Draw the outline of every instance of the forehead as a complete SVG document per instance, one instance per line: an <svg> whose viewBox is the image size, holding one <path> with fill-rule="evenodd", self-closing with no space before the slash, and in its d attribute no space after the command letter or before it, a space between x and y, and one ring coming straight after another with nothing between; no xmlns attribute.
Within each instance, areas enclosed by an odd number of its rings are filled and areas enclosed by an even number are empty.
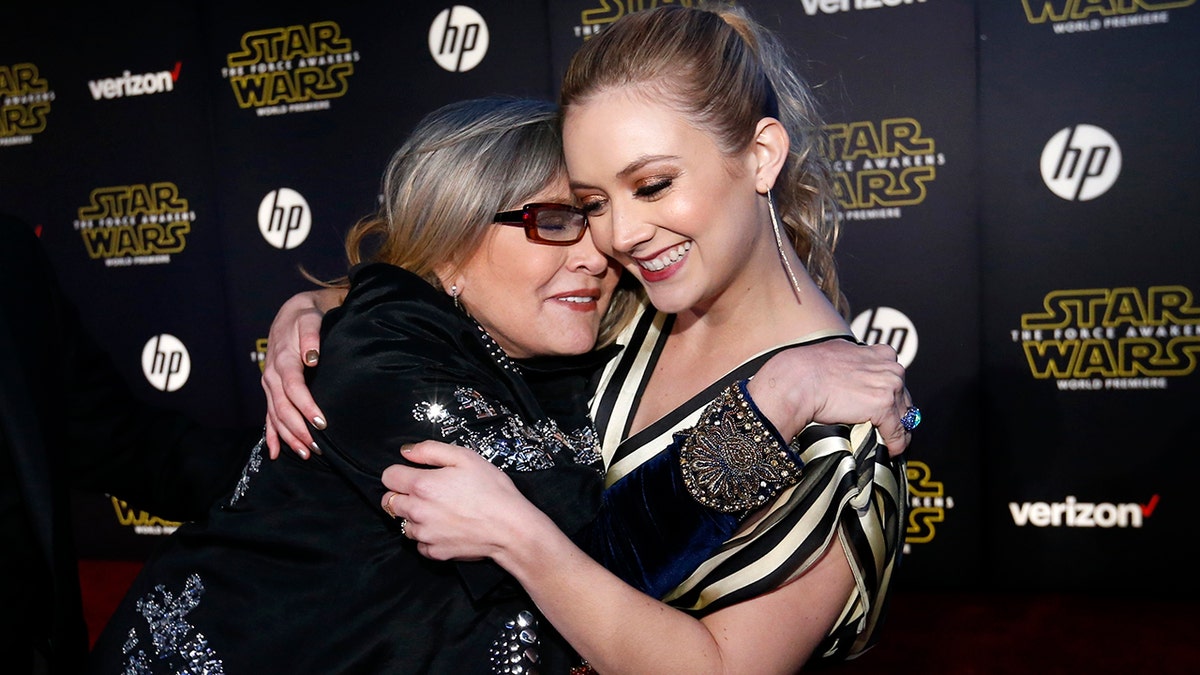
<svg viewBox="0 0 1200 675"><path fill-rule="evenodd" d="M616 161L627 162L639 156L674 155L715 148L711 138L674 107L655 98L647 91L632 86L606 90L568 108L564 117L564 149L572 179L576 178L579 169Z"/></svg>
<svg viewBox="0 0 1200 675"><path fill-rule="evenodd" d="M564 143L583 133L598 132L602 135L606 129L612 139L618 141L625 135L638 133L639 129L680 125L687 125L685 116L644 87L631 85L601 90L586 100L569 106L564 115Z"/></svg>
<svg viewBox="0 0 1200 675"><path fill-rule="evenodd" d="M642 167L659 167L664 162L685 163L689 171L739 173L738 157L725 154L709 131L676 107L655 96L652 91L634 85L604 91L568 108L564 117L564 152L573 188L600 187L602 182L614 178L621 180L631 177Z"/></svg>

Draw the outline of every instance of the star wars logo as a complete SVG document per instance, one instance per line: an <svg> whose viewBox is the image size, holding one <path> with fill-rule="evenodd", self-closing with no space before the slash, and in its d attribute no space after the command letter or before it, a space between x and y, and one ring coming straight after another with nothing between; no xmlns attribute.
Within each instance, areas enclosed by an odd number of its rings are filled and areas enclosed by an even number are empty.
<svg viewBox="0 0 1200 675"><path fill-rule="evenodd" d="M1167 10L1192 6L1196 0L1021 0L1029 24L1051 24L1055 33L1063 34L1168 23L1170 18Z"/></svg>
<svg viewBox="0 0 1200 675"><path fill-rule="evenodd" d="M599 7L581 10L581 25L573 27L575 36L587 39L600 33L604 27L625 15L639 11L653 8L661 4L675 4L690 7L696 4L693 0L679 0L675 2L668 0L628 0L613 2L606 0L600 0Z"/></svg>
<svg viewBox="0 0 1200 675"><path fill-rule="evenodd" d="M259 338L255 340L255 350L249 354L250 361L258 366L260 374L265 370L265 360L267 352L268 341L267 338Z"/></svg>
<svg viewBox="0 0 1200 675"><path fill-rule="evenodd" d="M18 63L11 66L0 65L0 146L32 143L32 135L45 131L48 114L56 93L49 88L47 81L40 76L36 65L29 63Z"/></svg>
<svg viewBox="0 0 1200 675"><path fill-rule="evenodd" d="M1143 291L1135 288L1053 290L1044 297L1044 311L1021 315L1021 328L1010 332L1012 341L1021 345L1033 376L1038 379L1056 379L1061 390L1130 389L1166 389L1168 378L1185 376L1194 372L1200 351L1200 308L1194 305L1192 292L1184 286L1153 286Z"/></svg>
<svg viewBox="0 0 1200 675"><path fill-rule="evenodd" d="M109 497L118 522L121 526L133 528L135 533L141 535L168 535L174 532L183 523L168 520L155 516L144 510L135 510L125 501L110 495Z"/></svg>
<svg viewBox="0 0 1200 675"><path fill-rule="evenodd" d="M183 251L196 214L189 209L188 201L180 196L176 185L168 181L150 184L128 185L97 188L91 192L89 204L78 210L78 219L74 221L74 229L80 233L90 258L103 259L108 267L169 263L171 254Z"/></svg>
<svg viewBox="0 0 1200 675"><path fill-rule="evenodd" d="M935 141L923 135L920 123L912 118L894 118L878 121L861 121L826 125L823 153L833 162L836 195L847 219L900 218L900 207L923 203L926 197L928 184L936 179L938 167L943 166L946 160L943 153L937 152Z"/></svg>
<svg viewBox="0 0 1200 675"><path fill-rule="evenodd" d="M906 473L908 484L909 514L905 537L905 552L908 553L912 544L927 543L935 538L937 524L945 520L947 511L954 508L954 498L946 492L944 483L933 479L930 467L925 462L910 460L906 462Z"/></svg>
<svg viewBox="0 0 1200 675"><path fill-rule="evenodd" d="M245 33L241 40L241 51L227 54L227 67L222 68L222 76L230 81L239 108L256 108L259 116L300 112L329 108L329 99L343 97L348 89L348 80L361 56L352 47L350 40L343 38L338 23L325 21L310 24L263 29Z"/></svg>

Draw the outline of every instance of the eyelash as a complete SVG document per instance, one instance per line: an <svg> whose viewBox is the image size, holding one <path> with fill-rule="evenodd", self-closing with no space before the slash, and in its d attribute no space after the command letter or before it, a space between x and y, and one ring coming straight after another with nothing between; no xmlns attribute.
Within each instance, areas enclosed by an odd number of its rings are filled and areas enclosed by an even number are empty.
<svg viewBox="0 0 1200 675"><path fill-rule="evenodd" d="M634 191L634 197L644 199L654 199L660 196L663 191L669 188L673 185L673 178L663 178L651 183L637 187ZM607 199L598 198L590 201L584 199L583 203L581 207L586 215L590 216L599 213L608 203Z"/></svg>
<svg viewBox="0 0 1200 675"><path fill-rule="evenodd" d="M663 178L649 184L638 187L635 191L635 196L644 198L649 197L655 197L664 190L671 187L673 181L669 178Z"/></svg>
<svg viewBox="0 0 1200 675"><path fill-rule="evenodd" d="M602 207L606 204L607 200L599 199L589 201L585 201L581 207L585 215L590 216L599 212Z"/></svg>

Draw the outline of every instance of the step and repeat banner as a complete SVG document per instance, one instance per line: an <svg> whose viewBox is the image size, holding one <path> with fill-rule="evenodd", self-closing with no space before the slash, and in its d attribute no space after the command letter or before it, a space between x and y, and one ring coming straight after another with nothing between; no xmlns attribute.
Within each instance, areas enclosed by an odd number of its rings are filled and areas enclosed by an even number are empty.
<svg viewBox="0 0 1200 675"><path fill-rule="evenodd" d="M984 400L979 448L984 464L986 556L994 575L1018 587L1102 589L1195 593L1200 583L1175 573L1187 567L1185 539L1196 530L1188 500L1198 468L1193 426L1200 401L1200 191L1199 187L1200 9L1193 1L1055 2L1026 0L1012 3L979 2L979 216Z"/></svg>
<svg viewBox="0 0 1200 675"><path fill-rule="evenodd" d="M925 418L909 450L911 513L900 585L924 588L1176 591L1189 523L1185 481L1199 469L1189 424L1200 399L1200 271L1200 130L1200 11L1194 1L964 0L765 0L741 3L784 38L824 106L843 219L839 262L858 337L895 346ZM269 321L287 296L311 287L301 271L332 279L346 271L341 239L350 225L374 209L386 160L424 113L455 100L493 93L553 98L571 53L622 15L660 4L649 0L479 0L469 3L123 3L119 8L31 9L0 27L0 208L34 224L85 321L141 396L217 425L260 424L266 407L259 380ZM110 495L78 495L75 506L84 557L137 559L177 526Z"/></svg>

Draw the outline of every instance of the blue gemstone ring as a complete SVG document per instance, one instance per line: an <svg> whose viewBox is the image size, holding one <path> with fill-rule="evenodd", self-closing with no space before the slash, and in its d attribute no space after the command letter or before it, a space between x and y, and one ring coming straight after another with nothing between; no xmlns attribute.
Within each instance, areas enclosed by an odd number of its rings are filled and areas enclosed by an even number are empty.
<svg viewBox="0 0 1200 675"><path fill-rule="evenodd" d="M910 406L903 415L900 420L901 424L906 431L911 432L920 424L922 417L920 409L914 406Z"/></svg>

